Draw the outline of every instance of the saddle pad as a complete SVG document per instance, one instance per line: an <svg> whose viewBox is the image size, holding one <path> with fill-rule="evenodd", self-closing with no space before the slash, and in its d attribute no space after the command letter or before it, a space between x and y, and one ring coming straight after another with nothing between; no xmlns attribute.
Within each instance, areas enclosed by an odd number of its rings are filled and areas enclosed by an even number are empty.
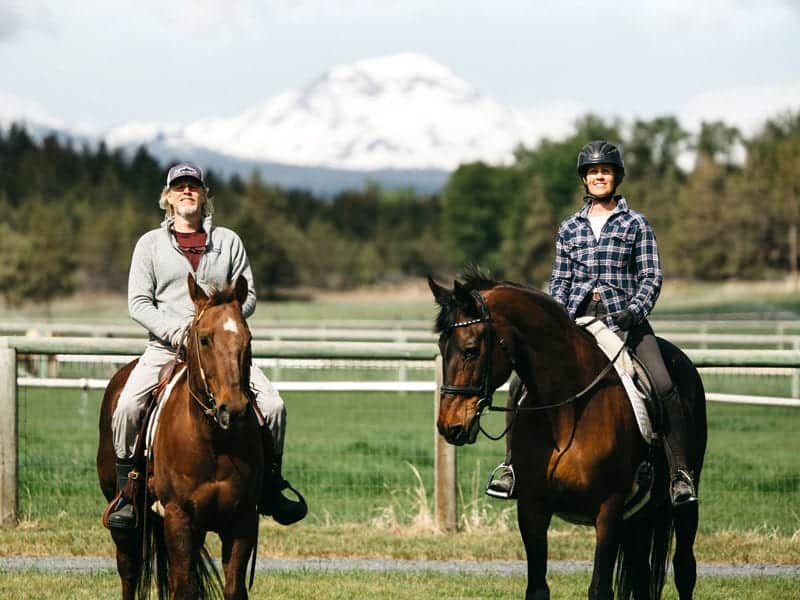
<svg viewBox="0 0 800 600"><path fill-rule="evenodd" d="M634 377L642 382L646 382L647 388L651 387L646 373L640 369L627 348L620 350L624 344L622 340L600 320L588 316L576 318L576 323L594 336L599 346L611 361L619 353L614 365L629 399L640 431L644 439L650 445L658 436L654 434L652 425L646 406L646 398L643 392L639 389L634 381Z"/></svg>
<svg viewBox="0 0 800 600"><path fill-rule="evenodd" d="M177 370L168 384L164 388L159 396L156 400L157 403L156 408L151 414L150 420L147 425L145 443L145 457L151 458L152 446L160 415L160 411L177 383L186 371L186 365Z"/></svg>

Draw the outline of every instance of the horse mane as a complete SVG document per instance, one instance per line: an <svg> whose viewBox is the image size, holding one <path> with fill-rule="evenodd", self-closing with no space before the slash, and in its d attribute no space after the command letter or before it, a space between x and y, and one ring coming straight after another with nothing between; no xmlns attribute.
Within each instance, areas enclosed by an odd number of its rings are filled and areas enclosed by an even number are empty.
<svg viewBox="0 0 800 600"><path fill-rule="evenodd" d="M229 285L222 289L211 289L208 295L208 299L207 306L216 306L231 303L236 299L235 285Z"/></svg>
<svg viewBox="0 0 800 600"><path fill-rule="evenodd" d="M572 323L565 309L549 295L534 287L511 281L494 279L491 275L483 271L478 266L469 266L459 276L459 284L463 291L469 294L475 291L483 291L503 287L515 289L532 296L538 304L555 318L562 318ZM453 300L446 306L441 306L435 325L435 332L440 333L449 330L455 322L457 309L465 310L469 313L479 317L476 306L463 306Z"/></svg>

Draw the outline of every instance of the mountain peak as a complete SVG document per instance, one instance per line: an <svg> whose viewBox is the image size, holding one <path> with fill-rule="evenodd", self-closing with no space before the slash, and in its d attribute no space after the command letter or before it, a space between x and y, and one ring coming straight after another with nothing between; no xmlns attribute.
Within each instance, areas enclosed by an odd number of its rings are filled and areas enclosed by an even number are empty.
<svg viewBox="0 0 800 600"><path fill-rule="evenodd" d="M157 142L176 151L196 149L256 163L265 161L297 166L358 170L399 169L429 169L452 170L462 163L480 160L496 163L510 160L514 148L521 142L531 142L537 132L536 124L547 116L525 114L478 93L476 89L445 66L422 54L405 52L334 66L302 88L287 91L269 98L260 105L230 118L203 119L180 128L141 125L122 127L108 133L109 144L113 146Z"/></svg>

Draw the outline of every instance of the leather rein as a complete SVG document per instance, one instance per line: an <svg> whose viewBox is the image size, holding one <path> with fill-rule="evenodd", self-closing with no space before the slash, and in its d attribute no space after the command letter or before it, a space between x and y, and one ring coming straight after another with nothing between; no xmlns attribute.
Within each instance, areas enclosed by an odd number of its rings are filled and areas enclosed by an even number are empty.
<svg viewBox="0 0 800 600"><path fill-rule="evenodd" d="M482 386L455 386L444 383L440 388L440 393L467 396L479 396L479 400L476 408L479 427L480 431L488 438L494 441L500 440L511 430L517 415L521 411L542 411L561 407L575 402L588 395L599 382L603 380L614 367L615 363L625 347L624 343L618 352L591 382L580 391L559 402L534 406L521 406L521 401L511 408L505 406L499 407L493 406L493 392L491 385L493 343L496 339L509 358L512 368L516 371L516 359L505 344L503 338L495 331L491 314L484 298L477 289L470 293L475 298L480 314L479 318L454 323L447 328L447 336L454 329L485 323L486 355L486 362ZM480 416L487 407L489 411L514 413L503 431L497 436L493 436L484 430L480 422ZM527 393L522 399L526 399Z"/></svg>

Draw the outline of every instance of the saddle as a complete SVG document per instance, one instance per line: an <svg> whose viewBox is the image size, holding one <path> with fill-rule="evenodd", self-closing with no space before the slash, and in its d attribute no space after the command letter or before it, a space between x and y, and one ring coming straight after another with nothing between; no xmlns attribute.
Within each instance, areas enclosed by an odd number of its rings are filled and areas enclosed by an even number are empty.
<svg viewBox="0 0 800 600"><path fill-rule="evenodd" d="M659 438L655 426L659 423L657 405L655 397L655 388L645 367L635 355L628 348L624 347L624 343L602 320L587 316L576 319L576 323L593 336L600 348L610 360L614 360L614 366L629 399L641 434L644 440L651 445Z"/></svg>
<svg viewBox="0 0 800 600"><path fill-rule="evenodd" d="M138 434L133 456L134 468L129 472L127 483L123 489L118 491L105 510L102 517L103 525L108 529L108 518L122 497L133 505L136 518L136 527L141 524L140 507L144 490L142 483L146 478L148 459L159 411L164 402L157 401L170 392L172 388L186 370L182 368L176 375L175 370L184 363L180 355L176 355L175 359L164 365L159 374L159 382L148 397L144 413L139 425Z"/></svg>
<svg viewBox="0 0 800 600"><path fill-rule="evenodd" d="M660 423L655 395L655 388L645 367L616 334L606 326L603 320L587 316L576 319L576 323L589 333L593 335L598 345L610 360L614 360L614 366L629 399L640 433L651 450L651 458L640 463L635 472L633 486L625 502L623 519L627 519L636 514L647 505L651 498L655 475L652 456L654 447L660 443L657 427Z"/></svg>

